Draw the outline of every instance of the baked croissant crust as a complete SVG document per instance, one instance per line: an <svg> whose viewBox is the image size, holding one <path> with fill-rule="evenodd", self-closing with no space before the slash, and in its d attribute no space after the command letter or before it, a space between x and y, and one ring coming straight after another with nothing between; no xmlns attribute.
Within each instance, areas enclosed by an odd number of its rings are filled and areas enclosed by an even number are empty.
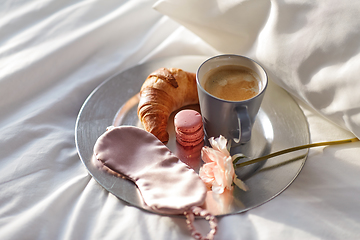
<svg viewBox="0 0 360 240"><path fill-rule="evenodd" d="M169 117L172 112L184 106L199 103L196 82L196 74L184 71L178 68L160 68L149 75L143 84L140 91L140 99L137 112L140 120L143 125L145 130L155 135L161 142L166 143L169 139L169 135L167 131L167 126Z"/></svg>

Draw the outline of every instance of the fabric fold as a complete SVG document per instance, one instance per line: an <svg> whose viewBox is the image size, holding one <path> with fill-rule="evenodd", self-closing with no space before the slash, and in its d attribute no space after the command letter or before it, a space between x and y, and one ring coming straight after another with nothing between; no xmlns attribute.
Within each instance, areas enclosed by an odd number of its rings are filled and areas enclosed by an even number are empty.
<svg viewBox="0 0 360 240"><path fill-rule="evenodd" d="M358 94L360 83L357 79L360 73L360 35L356 29L360 29L360 21L359 16L360 3L349 0L343 1L304 1L300 0L288 2L277 0L231 1L211 0L207 1L175 0L159 0L152 6L158 11L170 17L190 30L221 52L245 55L253 58L265 67L272 80L296 97L333 122L350 131L360 138L360 94Z"/></svg>

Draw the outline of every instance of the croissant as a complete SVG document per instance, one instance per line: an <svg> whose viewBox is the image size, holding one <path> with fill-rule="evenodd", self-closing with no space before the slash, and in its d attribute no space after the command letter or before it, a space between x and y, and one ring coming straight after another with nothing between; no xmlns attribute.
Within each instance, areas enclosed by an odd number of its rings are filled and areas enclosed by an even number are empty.
<svg viewBox="0 0 360 240"><path fill-rule="evenodd" d="M137 111L139 119L143 125L145 130L155 135L162 143L167 143L169 139L169 135L167 131L167 126L169 117L172 112L184 106L199 103L196 82L196 74L184 71L182 69L174 68L160 68L149 75L143 84L140 91L140 99Z"/></svg>

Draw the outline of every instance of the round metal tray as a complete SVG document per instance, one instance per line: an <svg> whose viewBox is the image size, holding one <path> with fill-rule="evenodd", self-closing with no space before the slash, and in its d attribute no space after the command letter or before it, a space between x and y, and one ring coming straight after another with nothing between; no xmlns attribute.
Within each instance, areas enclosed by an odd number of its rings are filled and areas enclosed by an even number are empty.
<svg viewBox="0 0 360 240"><path fill-rule="evenodd" d="M79 113L76 124L75 136L78 153L85 166L94 179L107 190L124 201L134 206L144 209L143 201L135 184L130 181L108 173L100 168L93 160L93 147L98 137L103 134L108 126L115 125L132 125L141 127L136 113L138 100L137 95L144 81L149 74L160 67L176 67L188 71L195 72L200 64L209 57L205 56L183 56L152 61L132 67L106 80L92 92L84 103ZM233 191L219 196L209 193L206 202L206 208L215 215L225 215L243 212L258 206L274 198L286 189L297 177L306 161L308 150L302 150L273 158L258 164L247 166L235 171L250 189L245 192L235 187ZM283 149L309 143L309 132L306 119L302 111L292 97L285 91L270 81L269 85L254 126L251 142L231 150L233 154L240 152L251 158L259 157ZM201 161L199 156L191 159L182 157L183 150L180 145L176 144L172 121L174 114L169 119L168 129L170 137L167 147L175 154L196 170L200 167ZM197 105L186 107L189 108L198 109Z"/></svg>

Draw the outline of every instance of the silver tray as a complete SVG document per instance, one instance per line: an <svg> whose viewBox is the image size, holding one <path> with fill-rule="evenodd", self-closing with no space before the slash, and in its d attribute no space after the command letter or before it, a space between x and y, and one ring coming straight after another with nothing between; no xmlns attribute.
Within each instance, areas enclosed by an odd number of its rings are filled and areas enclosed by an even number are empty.
<svg viewBox="0 0 360 240"><path fill-rule="evenodd" d="M105 172L92 160L93 147L98 137L103 134L108 126L115 125L132 125L141 127L136 113L138 100L137 95L144 81L149 74L160 67L176 67L188 71L195 72L200 64L209 57L205 56L181 56L177 57L156 60L137 65L118 74L106 80L92 92L82 106L77 119L75 130L75 139L79 156L91 176L102 186L111 193L131 205L144 209L140 193L132 182ZM303 167L307 158L308 150L302 150L273 158L258 164L252 165L236 170L239 177L244 180L249 189L245 192L235 187L233 192L218 196L209 193L206 202L206 208L216 216L239 213L249 210L267 202L280 194L295 180ZM302 111L292 97L285 91L270 81L254 127L251 141L245 145L232 150L232 154L240 152L251 158L259 157L283 149L309 143L309 132L306 119ZM181 149L176 143L172 122L173 114L170 118L168 130L170 135L170 139L167 146L173 153L181 155ZM200 158L196 157L187 163L197 171L201 164ZM187 107L189 108L198 109L197 105Z"/></svg>

